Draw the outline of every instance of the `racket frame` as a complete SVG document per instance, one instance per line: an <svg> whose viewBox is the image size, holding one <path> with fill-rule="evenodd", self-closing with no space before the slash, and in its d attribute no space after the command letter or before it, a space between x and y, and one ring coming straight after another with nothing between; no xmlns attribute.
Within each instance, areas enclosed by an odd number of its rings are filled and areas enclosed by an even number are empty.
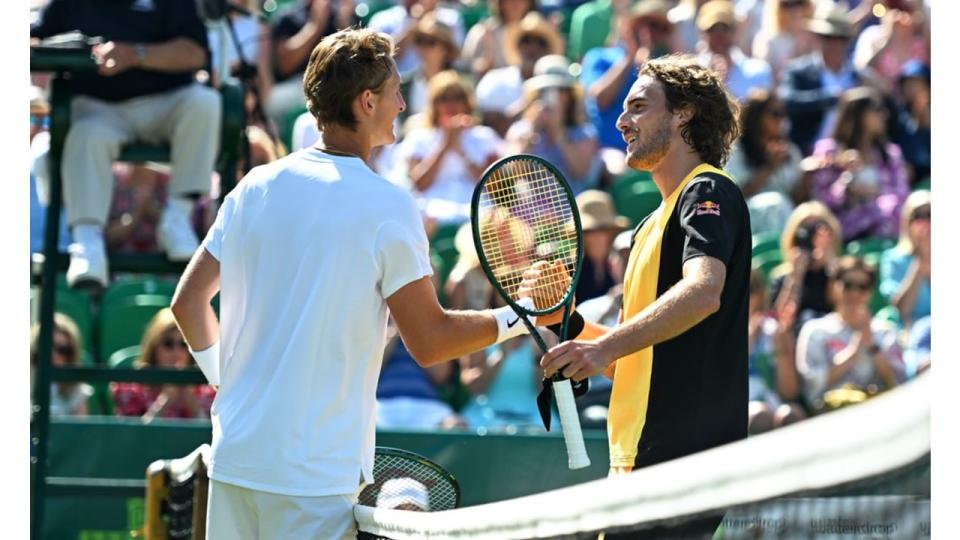
<svg viewBox="0 0 960 540"><path fill-rule="evenodd" d="M530 154L516 154L502 158L489 166L484 172L473 193L471 204L471 227L480 265L493 287L514 311L522 321L541 350L544 354L549 350L543 338L529 319L529 315L536 316L552 313L562 306L564 310L559 338L561 342L566 341L573 298L579 281L583 262L583 238L581 221L575 197L566 179L552 163L538 156ZM492 270L482 247L479 218L480 202L484 192L483 188L494 172L509 162L531 160L545 166L553 175L562 188L570 203L570 209L575 224L576 250L575 266L568 289L562 299L555 304L542 310L528 309L514 301L511 296L502 286ZM558 371L551 379L554 384L555 398L561 413L561 425L568 455L568 466L571 470L590 466L569 380Z"/></svg>

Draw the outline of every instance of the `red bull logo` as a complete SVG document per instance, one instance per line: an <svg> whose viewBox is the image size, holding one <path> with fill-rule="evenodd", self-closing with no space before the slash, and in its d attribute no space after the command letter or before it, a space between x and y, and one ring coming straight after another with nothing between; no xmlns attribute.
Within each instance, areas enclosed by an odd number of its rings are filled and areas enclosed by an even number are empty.
<svg viewBox="0 0 960 540"><path fill-rule="evenodd" d="M696 211L696 215L712 214L713 215L720 216L720 204L710 201L706 201L701 203L698 203Z"/></svg>

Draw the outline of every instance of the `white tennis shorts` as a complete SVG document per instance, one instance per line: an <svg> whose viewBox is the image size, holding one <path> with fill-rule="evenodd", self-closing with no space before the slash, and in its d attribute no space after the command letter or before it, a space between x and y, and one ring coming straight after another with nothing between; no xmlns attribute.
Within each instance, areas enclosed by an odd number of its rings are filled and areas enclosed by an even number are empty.
<svg viewBox="0 0 960 540"><path fill-rule="evenodd" d="M285 540L289 539L318 540L328 540L355 539L357 532L353 510L357 494L308 497L283 495L254 490L210 479L206 524L206 539L211 540Z"/></svg>

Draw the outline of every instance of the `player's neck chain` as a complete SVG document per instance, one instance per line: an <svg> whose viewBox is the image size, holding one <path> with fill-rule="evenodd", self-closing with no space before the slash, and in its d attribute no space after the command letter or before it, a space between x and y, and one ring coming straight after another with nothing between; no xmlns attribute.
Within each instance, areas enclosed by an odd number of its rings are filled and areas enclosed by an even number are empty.
<svg viewBox="0 0 960 540"><path fill-rule="evenodd" d="M361 159L359 155L352 153L338 150L328 147L323 147L318 145L314 147L324 153L336 156L345 157L352 157L356 158Z"/></svg>

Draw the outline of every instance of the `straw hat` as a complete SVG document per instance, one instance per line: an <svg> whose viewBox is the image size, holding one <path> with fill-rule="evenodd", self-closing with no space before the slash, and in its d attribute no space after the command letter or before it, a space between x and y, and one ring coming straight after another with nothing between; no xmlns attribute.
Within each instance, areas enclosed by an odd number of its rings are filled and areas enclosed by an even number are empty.
<svg viewBox="0 0 960 540"><path fill-rule="evenodd" d="M577 204L581 218L582 231L603 230L622 230L630 227L630 220L623 216L617 215L615 211L612 198L608 193L598 190L586 190L576 197Z"/></svg>
<svg viewBox="0 0 960 540"><path fill-rule="evenodd" d="M460 48L454 36L453 29L448 25L437 18L434 12L430 12L423 16L417 23L413 31L413 36L415 40L417 36L423 35L437 39L443 43L447 48L451 57L456 59L460 54Z"/></svg>
<svg viewBox="0 0 960 540"><path fill-rule="evenodd" d="M671 24L667 13L674 7L671 4L663 0L641 0L633 5L630 10L630 19L653 18L660 19Z"/></svg>
<svg viewBox="0 0 960 540"><path fill-rule="evenodd" d="M523 84L525 93L534 93L547 88L574 88L577 84L577 80L570 72L570 63L564 55L548 55L539 59L536 63L534 69L534 76Z"/></svg>
<svg viewBox="0 0 960 540"><path fill-rule="evenodd" d="M697 28L701 31L707 31L716 24L724 24L732 28L736 26L736 17L733 4L730 0L711 0L701 6L696 20Z"/></svg>
<svg viewBox="0 0 960 540"><path fill-rule="evenodd" d="M855 29L848 19L846 10L842 6L826 6L826 9L817 9L814 15L807 24L807 29L812 33L823 36L852 38L855 32Z"/></svg>
<svg viewBox="0 0 960 540"><path fill-rule="evenodd" d="M505 49L504 53L507 60L511 65L519 65L522 61L519 49L519 43L521 38L527 35L536 35L544 38L548 45L546 54L564 54L564 40L552 23L545 19L539 12L531 11L525 15L518 24L508 29L505 41Z"/></svg>

